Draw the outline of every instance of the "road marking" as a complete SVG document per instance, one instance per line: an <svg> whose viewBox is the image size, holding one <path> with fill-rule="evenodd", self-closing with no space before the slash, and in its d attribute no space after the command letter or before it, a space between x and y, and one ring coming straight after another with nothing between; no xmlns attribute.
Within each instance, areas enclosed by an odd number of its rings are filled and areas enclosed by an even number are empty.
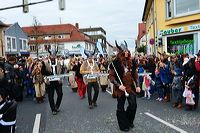
<svg viewBox="0 0 200 133"><path fill-rule="evenodd" d="M164 124L177 131L181 133L189 133L185 131L167 122L151 114L147 112L145 112L145 114L154 119Z"/></svg>
<svg viewBox="0 0 200 133"><path fill-rule="evenodd" d="M39 133L40 124L41 114L36 114L35 122L34 123L33 132L31 133Z"/></svg>
<svg viewBox="0 0 200 133"><path fill-rule="evenodd" d="M111 95L113 94L109 91L107 89L106 92L107 92Z"/></svg>

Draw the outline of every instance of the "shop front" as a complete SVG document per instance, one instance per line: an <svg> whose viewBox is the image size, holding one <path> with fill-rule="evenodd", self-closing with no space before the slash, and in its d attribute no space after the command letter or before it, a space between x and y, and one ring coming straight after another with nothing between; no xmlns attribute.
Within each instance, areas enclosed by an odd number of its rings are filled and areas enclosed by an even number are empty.
<svg viewBox="0 0 200 133"><path fill-rule="evenodd" d="M163 39L164 49L162 49L168 53L173 54L183 54L188 53L186 54L192 55L196 54L200 48L200 24L195 24L197 25L192 25L180 27L163 30L161 30L159 35Z"/></svg>
<svg viewBox="0 0 200 133"><path fill-rule="evenodd" d="M167 37L167 51L168 53L177 54L183 54L187 53L190 54L194 54L195 52L195 50L194 50L196 46L195 44L196 44L195 40L194 39L194 34L190 34L186 35L182 35L176 36Z"/></svg>

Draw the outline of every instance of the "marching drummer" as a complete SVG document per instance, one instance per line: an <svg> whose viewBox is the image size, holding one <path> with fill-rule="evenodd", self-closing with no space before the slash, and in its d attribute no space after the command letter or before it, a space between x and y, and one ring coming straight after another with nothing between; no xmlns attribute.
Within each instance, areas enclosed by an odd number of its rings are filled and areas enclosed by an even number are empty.
<svg viewBox="0 0 200 133"><path fill-rule="evenodd" d="M63 95L62 88L62 80L58 78L60 80L54 81L46 81L47 86L47 90L49 102L52 112L53 115L55 115L60 111L59 109L62 99ZM52 50L48 49L49 54L50 52L50 57L48 61L46 62L45 63L45 64L42 69L47 73L43 74L46 76L52 75L56 75L61 74L61 66L57 59L56 54L58 52L58 48L57 50ZM55 103L54 98L54 94L55 90L57 94L57 99Z"/></svg>
<svg viewBox="0 0 200 133"><path fill-rule="evenodd" d="M101 72L102 73L107 73L108 67L108 63L105 58L101 55L100 54L99 62L98 66L99 64L99 68ZM106 88L108 87L108 77L106 74L105 76L101 76L100 79L100 84L102 91L102 92L106 92Z"/></svg>
<svg viewBox="0 0 200 133"><path fill-rule="evenodd" d="M97 106L97 103L96 102L98 97L99 91L99 87L97 79L98 77L94 75L100 72L98 67L97 63L95 63L93 56L95 52L91 53L84 51L86 56L87 56L87 60L85 60L81 66L80 71L81 74L86 75L87 88L87 92L88 98L89 108L92 109L92 108ZM94 94L92 99L92 97L92 87L94 90Z"/></svg>

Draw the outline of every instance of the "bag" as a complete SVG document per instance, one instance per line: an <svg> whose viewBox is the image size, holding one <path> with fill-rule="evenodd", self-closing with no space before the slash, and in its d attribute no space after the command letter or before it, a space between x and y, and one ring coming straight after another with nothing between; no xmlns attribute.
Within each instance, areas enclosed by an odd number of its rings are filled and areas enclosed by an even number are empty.
<svg viewBox="0 0 200 133"><path fill-rule="evenodd" d="M187 97L186 100L186 104L189 105L195 105L195 103L193 99L193 97Z"/></svg>

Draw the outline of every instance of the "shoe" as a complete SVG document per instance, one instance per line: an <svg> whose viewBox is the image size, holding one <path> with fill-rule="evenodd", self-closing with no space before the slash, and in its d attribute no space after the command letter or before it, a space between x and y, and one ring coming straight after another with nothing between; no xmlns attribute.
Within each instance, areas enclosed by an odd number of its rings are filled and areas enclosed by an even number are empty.
<svg viewBox="0 0 200 133"><path fill-rule="evenodd" d="M126 129L121 129L121 131L128 132L129 130L129 128L124 128Z"/></svg>
<svg viewBox="0 0 200 133"><path fill-rule="evenodd" d="M93 102L93 106L96 107L97 107L96 101L94 104Z"/></svg>
<svg viewBox="0 0 200 133"><path fill-rule="evenodd" d="M55 112L59 112L61 111L57 108L55 108Z"/></svg>
<svg viewBox="0 0 200 133"><path fill-rule="evenodd" d="M158 101L161 99L159 98L155 99Z"/></svg>
<svg viewBox="0 0 200 133"><path fill-rule="evenodd" d="M174 108L178 106L177 102L176 104L175 102L173 105Z"/></svg>
<svg viewBox="0 0 200 133"><path fill-rule="evenodd" d="M134 128L135 127L133 123L132 125L131 123L130 128Z"/></svg>
<svg viewBox="0 0 200 133"><path fill-rule="evenodd" d="M53 115L57 115L57 112L55 111L52 112Z"/></svg>
<svg viewBox="0 0 200 133"><path fill-rule="evenodd" d="M177 108L179 109L182 108L182 104L178 104Z"/></svg>
<svg viewBox="0 0 200 133"><path fill-rule="evenodd" d="M164 98L160 98L159 101L162 101L163 99Z"/></svg>
<svg viewBox="0 0 200 133"><path fill-rule="evenodd" d="M93 106L91 105L89 105L89 109L93 109Z"/></svg>

